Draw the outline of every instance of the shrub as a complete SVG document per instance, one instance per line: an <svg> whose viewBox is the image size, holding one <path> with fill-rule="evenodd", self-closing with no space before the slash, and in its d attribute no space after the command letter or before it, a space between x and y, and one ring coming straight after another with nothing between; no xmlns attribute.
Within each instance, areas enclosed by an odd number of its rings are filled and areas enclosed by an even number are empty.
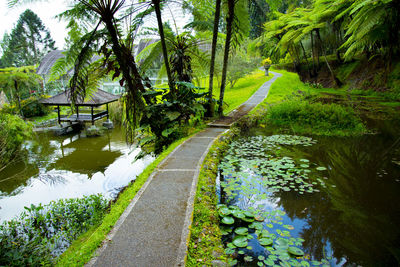
<svg viewBox="0 0 400 267"><path fill-rule="evenodd" d="M35 97L31 97L22 101L21 102L22 111L25 118L29 118L37 116L43 116L49 114L51 110L52 109L40 103L39 102L40 98Z"/></svg>
<svg viewBox="0 0 400 267"><path fill-rule="evenodd" d="M32 126L27 123L17 116L13 115L0 113L0 170L8 163L18 156L20 152L21 145L25 139L30 138L32 134Z"/></svg>
<svg viewBox="0 0 400 267"><path fill-rule="evenodd" d="M28 266L49 265L55 262L56 257L63 253L72 241L81 234L86 231L93 225L97 224L103 218L109 202L101 195L92 195L77 199L72 199L60 200L43 206L39 204L38 206L25 207L26 211L21 214L19 218L3 223L0 227L0 261L2 265L11 266Z"/></svg>
<svg viewBox="0 0 400 267"><path fill-rule="evenodd" d="M290 100L270 107L266 116L267 123L277 126L292 129L294 132L304 134L331 135L347 136L361 134L366 132L366 129L361 120L350 107L346 107L335 104L312 103L302 100Z"/></svg>

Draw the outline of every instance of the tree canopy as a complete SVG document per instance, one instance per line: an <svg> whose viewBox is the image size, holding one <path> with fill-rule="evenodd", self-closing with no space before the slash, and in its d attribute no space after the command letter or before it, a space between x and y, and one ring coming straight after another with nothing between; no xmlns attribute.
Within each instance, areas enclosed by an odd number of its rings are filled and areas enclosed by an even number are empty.
<svg viewBox="0 0 400 267"><path fill-rule="evenodd" d="M16 67L34 65L39 64L42 57L50 51L55 49L55 41L51 38L50 33L45 27L40 18L35 13L28 9L21 14L15 27L12 31L10 35L6 34L3 38L1 46L2 46L3 54L0 60L0 67Z"/></svg>

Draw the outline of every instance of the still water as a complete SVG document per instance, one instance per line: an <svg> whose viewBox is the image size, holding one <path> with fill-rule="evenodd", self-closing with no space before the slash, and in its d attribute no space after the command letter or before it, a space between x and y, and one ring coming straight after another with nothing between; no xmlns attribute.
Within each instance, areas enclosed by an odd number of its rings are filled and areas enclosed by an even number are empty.
<svg viewBox="0 0 400 267"><path fill-rule="evenodd" d="M249 189L249 179L262 179L263 177L250 169L239 170L250 174L240 181L242 189L237 191L238 195L230 204L245 209L252 207L269 211L279 211L282 215L282 223L267 227L268 221L264 221L264 227L278 236L286 230L284 226L290 225L290 237L299 238L305 240L300 247L305 253L305 260L309 263L326 259L330 266L400 266L400 126L388 121L374 121L372 126L379 133L350 138L312 137L317 143L309 147L284 145L277 156L293 158L297 163L299 159L308 159L310 167L322 166L327 167L325 171L310 173L310 181L315 181L316 191L310 193L291 190L279 190L272 193L265 187L252 184L255 194L264 194L268 196L254 204L244 195ZM245 253L256 258L261 255L268 257L269 252L257 242L257 236L248 243L253 248ZM249 136L270 135L261 129L254 129ZM231 176L227 174L224 179L229 180ZM246 142L246 137L241 141Z"/></svg>
<svg viewBox="0 0 400 267"><path fill-rule="evenodd" d="M126 145L124 131L120 127L106 132L102 137L87 137L82 133L58 137L50 133L46 134L38 134L33 140L27 141L24 145L27 152L26 158L9 166L0 173L0 221L8 220L19 214L24 210L24 206L36 205L40 203L46 204L53 200L80 197L87 195L100 193L109 198L115 197L121 189L127 185L139 175L147 165L153 161L154 157L149 155L135 161L136 156L140 151L139 147L135 149Z"/></svg>

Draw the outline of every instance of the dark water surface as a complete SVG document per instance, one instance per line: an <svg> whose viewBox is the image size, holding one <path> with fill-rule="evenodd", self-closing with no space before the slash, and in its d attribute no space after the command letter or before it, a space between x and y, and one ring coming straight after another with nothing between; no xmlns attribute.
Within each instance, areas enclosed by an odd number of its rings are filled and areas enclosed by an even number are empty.
<svg viewBox="0 0 400 267"><path fill-rule="evenodd" d="M139 175L147 165L155 159L151 156L147 156L139 160L134 161L136 155L140 152L139 148L134 150L125 143L125 135L122 129L116 128L106 132L102 137L87 137L82 133L65 136L57 137L50 133L46 134L40 134L33 140L28 141L24 144L28 154L25 160L12 164L0 173L0 221L8 220L17 215L24 210L24 206L36 205L40 203L45 204L57 199L79 197L86 195L101 193L107 197L112 198L116 196L121 189L127 185Z"/></svg>
<svg viewBox="0 0 400 267"><path fill-rule="evenodd" d="M288 156L294 159L308 159L314 166L324 166L328 169L320 173L320 178L326 186L316 185L317 192L301 194L295 191L268 193L266 189L258 188L259 193L266 193L268 197L257 205L263 204L266 211L277 210L284 211L283 225L293 225L291 236L304 239L301 249L306 253L306 259L315 260L328 259L331 266L400 266L400 128L398 122L374 120L369 122L370 127L377 129L380 133L350 138L311 137L318 142L310 147L296 146L283 146L282 156ZM249 244L253 247L251 254L256 257L260 255L268 255L268 252L253 239ZM239 196L229 204L238 206L243 209L248 209L251 204L245 199L240 199L240 191ZM263 129L253 129L249 136L270 135ZM287 229L277 226L282 231ZM271 229L264 225L264 229Z"/></svg>

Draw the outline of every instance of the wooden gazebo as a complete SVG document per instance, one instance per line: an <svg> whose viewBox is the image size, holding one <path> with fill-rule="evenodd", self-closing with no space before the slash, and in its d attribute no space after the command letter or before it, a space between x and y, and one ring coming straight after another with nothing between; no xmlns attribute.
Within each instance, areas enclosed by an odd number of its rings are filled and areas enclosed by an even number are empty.
<svg viewBox="0 0 400 267"><path fill-rule="evenodd" d="M65 122L91 122L93 125L95 121L105 117L109 118L109 112L108 105L109 103L117 101L121 96L111 94L98 88L98 90L92 94L89 98L82 101L78 100L75 104L76 110L75 109L76 114L73 114L69 116L61 116L60 111L60 106L71 106L70 90L65 91L52 97L46 99L42 99L40 102L45 105L53 106L57 106L58 114L58 123ZM79 107L91 107L91 114L79 114ZM98 113L94 115L94 108L102 105L106 105L106 110Z"/></svg>

